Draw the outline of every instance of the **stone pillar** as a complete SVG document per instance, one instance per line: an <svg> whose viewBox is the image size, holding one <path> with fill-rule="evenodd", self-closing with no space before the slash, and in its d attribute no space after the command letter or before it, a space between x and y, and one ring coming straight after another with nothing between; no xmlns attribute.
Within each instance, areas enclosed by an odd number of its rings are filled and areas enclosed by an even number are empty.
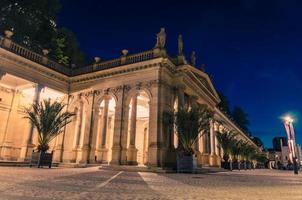
<svg viewBox="0 0 302 200"><path fill-rule="evenodd" d="M83 125L83 130L82 135L79 142L79 149L78 147L76 162L82 164L87 164L89 160L89 145L90 135L91 117L92 117L91 114L93 107L92 108L93 100L94 96L93 93L88 94L90 95L85 94L88 96L88 103L85 105L84 106L85 109L83 109L83 119L82 121ZM92 106L87 106L90 105Z"/></svg>
<svg viewBox="0 0 302 200"><path fill-rule="evenodd" d="M149 111L150 109L149 122L149 139L148 160L148 165L156 167L160 166L160 147L159 143L161 131L160 126L159 126L161 118L160 113L160 103L161 105L160 98L160 84L154 84L151 89L152 97L150 101L150 106Z"/></svg>
<svg viewBox="0 0 302 200"><path fill-rule="evenodd" d="M112 158L110 164L122 164L122 152L126 152L127 144L122 144L122 138L124 119L128 120L127 114L125 113L124 104L125 94L125 90L126 86L121 86L116 89L118 89L117 96L117 100L115 109L114 124L113 138L112 153Z"/></svg>
<svg viewBox="0 0 302 200"><path fill-rule="evenodd" d="M135 145L136 135L136 129L137 105L137 94L135 94L132 99L131 108L131 112L130 129L130 142L128 152L128 164L135 165L137 164L137 150Z"/></svg>
<svg viewBox="0 0 302 200"><path fill-rule="evenodd" d="M214 123L212 119L210 122L210 165L216 165L216 150L215 145L216 147L215 140L216 135L215 137Z"/></svg>
<svg viewBox="0 0 302 200"><path fill-rule="evenodd" d="M34 130L34 126L30 121L30 127L28 132L26 136L22 146L21 149L19 161L28 161L30 158L32 151L34 147L34 145L32 141ZM35 92L33 102L34 104L40 102L40 98L41 90L45 87L39 84L36 84L35 88Z"/></svg>
<svg viewBox="0 0 302 200"><path fill-rule="evenodd" d="M107 156L108 152L108 148L106 147L107 135L108 116L109 100L111 99L109 96L105 96L104 99L104 105L102 113L101 128L100 126L101 130L99 136L100 136L99 145L98 153L97 158L98 162L102 162L103 163L108 161Z"/></svg>
<svg viewBox="0 0 302 200"><path fill-rule="evenodd" d="M92 134L91 143L90 154L89 163L94 163L98 160L96 159L95 159L97 148L98 148L97 143L98 134L99 124L100 119L99 114L99 105L95 105L93 109L94 109L93 124Z"/></svg>
<svg viewBox="0 0 302 200"><path fill-rule="evenodd" d="M82 129L83 125L84 111L84 104L82 101L80 104L80 108L78 113L76 127L77 125L76 130L76 134L75 147L76 149L79 148L82 132L83 128Z"/></svg>
<svg viewBox="0 0 302 200"><path fill-rule="evenodd" d="M15 132L14 133L15 123L16 125L18 118L17 120L18 112L17 114L18 109L18 105L21 93L17 90L12 90L13 94L8 116L5 129L3 140L3 142L1 145L1 159L8 160L12 158L12 154L11 150L13 141L12 140L12 136Z"/></svg>
<svg viewBox="0 0 302 200"><path fill-rule="evenodd" d="M64 143L65 136L67 127L66 125L63 129L63 132L57 136L57 140L56 144L53 158L54 162L62 162L63 160ZM64 96L68 99L63 103L66 103L66 107L65 112L68 112L69 104L69 99L68 95Z"/></svg>

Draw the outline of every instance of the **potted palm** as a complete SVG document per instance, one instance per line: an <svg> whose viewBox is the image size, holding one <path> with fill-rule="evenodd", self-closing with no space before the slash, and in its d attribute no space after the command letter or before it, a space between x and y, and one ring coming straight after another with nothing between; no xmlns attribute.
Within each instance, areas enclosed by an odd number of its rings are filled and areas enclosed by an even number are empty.
<svg viewBox="0 0 302 200"><path fill-rule="evenodd" d="M32 123L38 134L38 141L37 152L33 152L31 161L31 165L36 165L39 167L45 165L51 167L52 159L52 153L47 152L49 148L49 143L57 136L63 132L63 128L69 123L71 122L71 118L74 114L63 110L67 105L57 102L52 103L50 99L48 100L44 100L41 102L34 103L30 108L25 109L26 118Z"/></svg>
<svg viewBox="0 0 302 200"><path fill-rule="evenodd" d="M194 145L203 134L209 133L210 127L209 127L213 114L206 105L195 105L190 108L184 109L180 109L175 115L175 126L177 134L179 139L179 143L177 151L177 172L193 172L194 168L193 166L194 160Z"/></svg>
<svg viewBox="0 0 302 200"><path fill-rule="evenodd" d="M253 157L255 154L256 153L255 148L247 143L244 143L242 147L241 155L242 155L244 162L244 169L247 170L245 169L250 168L250 162Z"/></svg>
<svg viewBox="0 0 302 200"><path fill-rule="evenodd" d="M232 158L234 155L234 149L238 147L236 147L237 140L235 139L236 133L232 132L223 132L225 133L217 134L217 138L219 145L223 150L223 165L225 169L229 169L232 170Z"/></svg>

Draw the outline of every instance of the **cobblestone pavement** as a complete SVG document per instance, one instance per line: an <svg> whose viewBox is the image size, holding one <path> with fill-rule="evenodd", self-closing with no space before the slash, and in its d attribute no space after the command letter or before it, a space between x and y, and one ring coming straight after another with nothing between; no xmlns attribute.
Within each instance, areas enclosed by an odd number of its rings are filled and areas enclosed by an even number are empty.
<svg viewBox="0 0 302 200"><path fill-rule="evenodd" d="M0 200L12 200L19 199L23 200L34 199L44 200L57 199L59 200L66 199L74 200L97 199L179 199L244 200L267 200L277 200L281 199L302 200L302 175L294 176L292 172L282 171L274 171L266 170L223 172L212 174L160 174L140 172L124 172L105 170L99 170L98 168L64 169L11 168L5 167L0 167Z"/></svg>

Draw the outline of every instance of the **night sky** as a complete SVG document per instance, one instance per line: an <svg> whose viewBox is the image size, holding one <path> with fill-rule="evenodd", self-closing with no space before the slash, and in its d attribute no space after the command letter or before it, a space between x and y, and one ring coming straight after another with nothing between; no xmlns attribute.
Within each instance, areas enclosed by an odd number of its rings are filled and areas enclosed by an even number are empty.
<svg viewBox="0 0 302 200"><path fill-rule="evenodd" d="M90 58L97 56L107 59L119 57L121 49L127 49L132 53L150 49L154 47L156 39L155 35L161 27L165 27L167 34L167 44L168 52L173 55L177 52L177 35L182 33L184 41L184 48L189 60L192 49L196 51L198 67L202 64L206 64L206 71L213 79L215 87L229 97L232 106L240 104L248 114L250 121L250 128L253 134L260 137L264 142L266 147L272 146L271 141L274 136L286 136L281 118L284 113L291 112L295 117L295 125L298 144L302 142L302 54L302 1L280 0L207 0L194 1L188 0L179 2L175 1L115 1L85 0L87 1L62 0L62 8L59 20L59 26L64 26L75 32L82 48Z"/></svg>

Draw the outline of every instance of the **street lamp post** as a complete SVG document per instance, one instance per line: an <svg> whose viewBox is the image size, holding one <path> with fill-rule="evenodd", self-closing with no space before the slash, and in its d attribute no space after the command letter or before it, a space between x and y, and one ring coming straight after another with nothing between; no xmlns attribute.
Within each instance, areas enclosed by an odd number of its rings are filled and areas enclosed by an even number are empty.
<svg viewBox="0 0 302 200"><path fill-rule="evenodd" d="M298 170L296 154L296 148L295 137L295 133L293 125L293 121L292 117L288 116L287 115L284 119L284 126L287 133L288 140L289 156L290 157L293 164L294 172L294 174L298 174Z"/></svg>

